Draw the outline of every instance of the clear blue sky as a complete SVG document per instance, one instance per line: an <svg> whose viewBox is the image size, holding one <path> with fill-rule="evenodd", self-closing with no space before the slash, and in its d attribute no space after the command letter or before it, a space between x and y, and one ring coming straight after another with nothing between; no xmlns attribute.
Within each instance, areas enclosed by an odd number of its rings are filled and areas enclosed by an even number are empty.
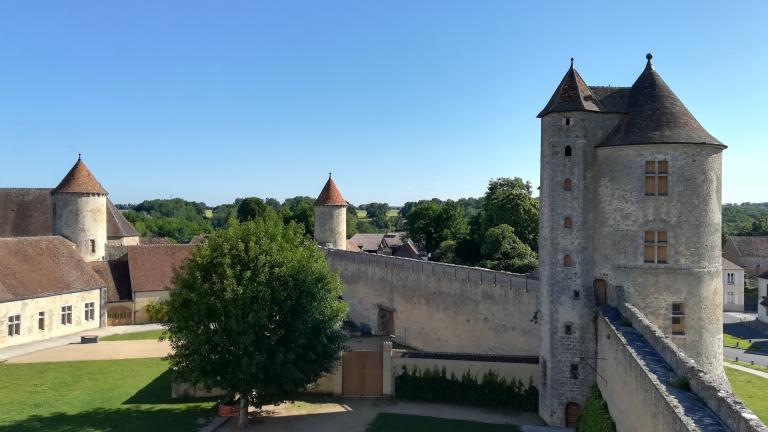
<svg viewBox="0 0 768 432"><path fill-rule="evenodd" d="M724 159L724 202L768 201L768 143L766 139L768 51L768 1L712 2L694 1L594 2L447 1L137 1L47 1L7 0L0 3L0 187L53 187L73 164L79 151L116 203L174 196L218 205L240 196L284 197L318 194L330 170L349 202L385 201L395 205L411 200L482 195L490 178L517 175L538 185L539 123L535 116L553 92L573 55L578 69L588 84L630 86L644 66L646 52L653 52L657 70L709 132L728 145Z"/></svg>

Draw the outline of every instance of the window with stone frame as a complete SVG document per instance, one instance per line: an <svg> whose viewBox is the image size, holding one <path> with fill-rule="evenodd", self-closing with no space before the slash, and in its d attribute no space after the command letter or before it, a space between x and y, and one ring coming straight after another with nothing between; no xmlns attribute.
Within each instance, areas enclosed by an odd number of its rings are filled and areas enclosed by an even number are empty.
<svg viewBox="0 0 768 432"><path fill-rule="evenodd" d="M644 231L644 263L664 264L668 263L668 235L666 231Z"/></svg>
<svg viewBox="0 0 768 432"><path fill-rule="evenodd" d="M38 330L45 330L45 312L42 311L38 313Z"/></svg>
<svg viewBox="0 0 768 432"><path fill-rule="evenodd" d="M645 161L645 196L664 196L668 195L668 190L669 164L667 160L661 160L657 161Z"/></svg>
<svg viewBox="0 0 768 432"><path fill-rule="evenodd" d="M685 335L685 307L684 303L672 303L672 335Z"/></svg>
<svg viewBox="0 0 768 432"><path fill-rule="evenodd" d="M91 254L96 252L96 244L94 239L90 239L89 242L89 246Z"/></svg>
<svg viewBox="0 0 768 432"><path fill-rule="evenodd" d="M12 315L8 317L8 337L20 336L20 326L21 322L20 315Z"/></svg>
<svg viewBox="0 0 768 432"><path fill-rule="evenodd" d="M727 284L731 285L735 284L735 274L733 273L727 273Z"/></svg>
<svg viewBox="0 0 768 432"><path fill-rule="evenodd" d="M87 302L86 304L85 302L84 313L84 317L85 321L91 321L95 319L95 302Z"/></svg>
<svg viewBox="0 0 768 432"><path fill-rule="evenodd" d="M72 324L72 308L71 304L66 306L62 306L61 309L61 324L63 325L67 325Z"/></svg>

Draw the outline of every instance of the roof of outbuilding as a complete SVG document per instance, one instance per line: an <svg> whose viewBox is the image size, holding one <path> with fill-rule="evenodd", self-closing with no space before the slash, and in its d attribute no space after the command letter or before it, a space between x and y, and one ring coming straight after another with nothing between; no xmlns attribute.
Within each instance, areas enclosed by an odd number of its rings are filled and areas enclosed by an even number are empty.
<svg viewBox="0 0 768 432"><path fill-rule="evenodd" d="M107 200L107 225L108 237L137 237L139 234L129 221L125 218L120 210L109 200Z"/></svg>
<svg viewBox="0 0 768 432"><path fill-rule="evenodd" d="M349 238L346 242L346 250L349 251L357 252L361 252L361 249L350 239Z"/></svg>
<svg viewBox="0 0 768 432"><path fill-rule="evenodd" d="M408 240L402 244L393 255L398 257L415 259L419 259L420 257L419 253L412 241Z"/></svg>
<svg viewBox="0 0 768 432"><path fill-rule="evenodd" d="M106 286L107 290L107 302L128 301L132 299L132 295L129 268L129 264L127 260L113 260L111 261L98 261L89 263L92 270L102 279Z"/></svg>
<svg viewBox="0 0 768 432"><path fill-rule="evenodd" d="M75 249L72 243L61 237L55 236L38 237L0 238L0 302L4 302L46 296L76 292L105 287L104 281L92 270Z"/></svg>
<svg viewBox="0 0 768 432"><path fill-rule="evenodd" d="M758 275L757 277L761 279L768 279L768 271L767 271Z"/></svg>
<svg viewBox="0 0 768 432"><path fill-rule="evenodd" d="M723 257L722 260L722 266L723 270L744 270L743 268L736 264Z"/></svg>
<svg viewBox="0 0 768 432"><path fill-rule="evenodd" d="M357 233L348 240L357 246L362 250L369 252L374 252L378 250L382 243L385 234L379 233Z"/></svg>
<svg viewBox="0 0 768 432"><path fill-rule="evenodd" d="M594 97L589 88L573 66L573 59L571 59L571 65L545 107L538 115L537 117L541 118L550 113L555 112L580 111L600 111L600 108L595 104Z"/></svg>
<svg viewBox="0 0 768 432"><path fill-rule="evenodd" d="M130 279L133 292L152 291L161 291L170 289L174 270L180 266L192 253L197 245L144 245L128 246L128 256Z"/></svg>
<svg viewBox="0 0 768 432"><path fill-rule="evenodd" d="M51 188L0 188L0 238L43 236L51 236L53 232ZM134 228L107 197L107 237L127 237L139 235Z"/></svg>
<svg viewBox="0 0 768 432"><path fill-rule="evenodd" d="M318 197L314 203L315 206L331 205L334 206L344 206L348 205L347 201L343 197L341 193L330 175Z"/></svg>
<svg viewBox="0 0 768 432"><path fill-rule="evenodd" d="M654 69L651 62L652 55L648 54L646 67L630 89L626 114L597 147L620 146L642 144L707 144L723 146L721 142L708 133L694 117Z"/></svg>
<svg viewBox="0 0 768 432"><path fill-rule="evenodd" d="M57 187L53 189L53 192L70 193L84 193L107 194L107 192L96 179L94 175L90 171L79 156L78 159L74 165L62 180Z"/></svg>
<svg viewBox="0 0 768 432"><path fill-rule="evenodd" d="M768 257L768 236L729 236L726 241L731 242L741 257Z"/></svg>

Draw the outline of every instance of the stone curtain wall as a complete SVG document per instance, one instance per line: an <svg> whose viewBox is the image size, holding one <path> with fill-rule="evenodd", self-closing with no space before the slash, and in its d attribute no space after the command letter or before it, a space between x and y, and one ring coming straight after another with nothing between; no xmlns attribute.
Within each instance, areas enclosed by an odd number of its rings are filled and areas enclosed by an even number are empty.
<svg viewBox="0 0 768 432"><path fill-rule="evenodd" d="M738 432L768 431L767 427L734 395L726 387L728 383L718 383L709 376L689 357L678 347L674 344L633 305L626 303L620 305L620 313L631 322L632 326L654 349L677 375L687 378L692 391L727 425L729 429Z"/></svg>
<svg viewBox="0 0 768 432"><path fill-rule="evenodd" d="M539 282L524 275L381 255L325 249L326 259L331 269L337 269L346 287L343 297L350 306L349 318L359 324L368 324L374 333L378 333L379 309L394 311L395 334L398 340L421 350L528 355L539 356L539 335L538 312Z"/></svg>

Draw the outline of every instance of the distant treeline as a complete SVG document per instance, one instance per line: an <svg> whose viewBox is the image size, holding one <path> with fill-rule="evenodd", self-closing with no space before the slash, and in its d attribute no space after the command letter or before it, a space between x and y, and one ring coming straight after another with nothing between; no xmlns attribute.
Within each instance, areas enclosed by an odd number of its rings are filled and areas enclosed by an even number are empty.
<svg viewBox="0 0 768 432"><path fill-rule="evenodd" d="M768 235L768 203L747 203L737 204L727 204L723 205L723 234L742 236L748 235L755 236L764 236Z"/></svg>

